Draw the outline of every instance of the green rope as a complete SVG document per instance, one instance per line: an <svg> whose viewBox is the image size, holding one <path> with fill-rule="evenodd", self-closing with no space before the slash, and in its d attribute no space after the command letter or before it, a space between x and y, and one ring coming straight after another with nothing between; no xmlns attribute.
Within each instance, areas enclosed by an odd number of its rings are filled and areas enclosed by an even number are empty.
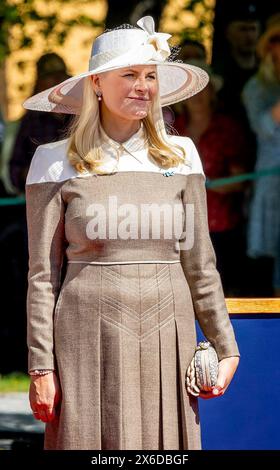
<svg viewBox="0 0 280 470"><path fill-rule="evenodd" d="M211 180L207 178L206 181L206 188L213 188L230 184L237 183L250 180L254 180L263 177L271 175L280 175L280 167L276 167L268 169L261 170L254 172L241 174L228 177L220 178ZM0 206L4 206L21 205L25 204L26 201L24 196L19 196L15 197L0 198Z"/></svg>
<svg viewBox="0 0 280 470"><path fill-rule="evenodd" d="M267 169L256 171L257 172L245 173L241 174L223 178L213 179L215 180L206 179L206 187L208 188L212 188L222 186L233 183L237 183L249 180L253 180L257 179L261 177L272 175L280 175L280 167L275 167L273 168Z"/></svg>
<svg viewBox="0 0 280 470"><path fill-rule="evenodd" d="M21 205L25 204L26 201L24 196L16 196L18 197L14 197L0 198L0 206L8 206L17 205Z"/></svg>

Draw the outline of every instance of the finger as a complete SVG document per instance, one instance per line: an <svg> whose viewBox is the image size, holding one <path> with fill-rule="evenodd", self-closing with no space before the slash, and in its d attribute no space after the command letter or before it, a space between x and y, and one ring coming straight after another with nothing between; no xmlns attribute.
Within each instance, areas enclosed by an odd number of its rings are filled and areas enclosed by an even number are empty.
<svg viewBox="0 0 280 470"><path fill-rule="evenodd" d="M200 396L199 395L199 393L195 392L191 387L187 387L187 389L188 393L196 397Z"/></svg>
<svg viewBox="0 0 280 470"><path fill-rule="evenodd" d="M213 387L213 388L211 393L215 396L221 395L220 394L223 389L223 387L217 384Z"/></svg>
<svg viewBox="0 0 280 470"><path fill-rule="evenodd" d="M45 423L47 423L49 421L47 417L47 416L45 409L42 413L42 416L41 420Z"/></svg>
<svg viewBox="0 0 280 470"><path fill-rule="evenodd" d="M48 407L50 408L46 408L45 411L46 417L48 421L52 421L55 417L55 411L54 407Z"/></svg>
<svg viewBox="0 0 280 470"><path fill-rule="evenodd" d="M45 409L41 408L42 409L38 409L39 413L38 415L40 420L46 423L47 422L48 422L46 414Z"/></svg>
<svg viewBox="0 0 280 470"><path fill-rule="evenodd" d="M212 388L212 393L214 393L214 395L219 395L220 392L225 388L227 380L226 376L223 374L219 373L216 384Z"/></svg>
<svg viewBox="0 0 280 470"><path fill-rule="evenodd" d="M229 384L228 384L223 388L223 392L224 394L229 386Z"/></svg>
<svg viewBox="0 0 280 470"><path fill-rule="evenodd" d="M224 390L223 389L219 391L218 394L213 394L213 390L212 392L204 392L202 390L199 396L204 399L209 399L218 397L224 394Z"/></svg>
<svg viewBox="0 0 280 470"><path fill-rule="evenodd" d="M199 395L199 397L206 400L209 399L214 398L213 394L209 392L201 392Z"/></svg>
<svg viewBox="0 0 280 470"><path fill-rule="evenodd" d="M33 414L33 416L36 420L40 420L39 413L37 410L32 410Z"/></svg>
<svg viewBox="0 0 280 470"><path fill-rule="evenodd" d="M216 398L217 398L223 394L221 393L218 395L209 394L207 395L203 394L199 395L199 397L205 400Z"/></svg>

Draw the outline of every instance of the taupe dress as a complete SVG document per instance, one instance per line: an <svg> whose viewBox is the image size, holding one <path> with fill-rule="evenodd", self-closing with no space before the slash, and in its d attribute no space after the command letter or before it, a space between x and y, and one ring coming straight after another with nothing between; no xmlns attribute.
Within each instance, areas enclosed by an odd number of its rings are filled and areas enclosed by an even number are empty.
<svg viewBox="0 0 280 470"><path fill-rule="evenodd" d="M104 148L108 169L116 164L116 150L120 156L118 172L111 175L79 174L70 166L66 154L66 140L39 146L33 157L26 184L27 217L29 241L29 281L27 301L28 327L29 369L56 369L63 391L59 417L45 426L45 449L137 449L168 450L201 449L201 440L197 398L189 395L185 387L185 374L196 347L195 314L205 335L216 347L219 359L240 355L226 307L213 249L209 238L205 191L205 178L198 154L191 138L172 136L173 141L185 146L188 164L175 168L175 174L168 176L148 156L143 126L122 146L105 136ZM159 205L165 214L154 230L146 211ZM174 219L182 221L177 236L171 226Z"/></svg>

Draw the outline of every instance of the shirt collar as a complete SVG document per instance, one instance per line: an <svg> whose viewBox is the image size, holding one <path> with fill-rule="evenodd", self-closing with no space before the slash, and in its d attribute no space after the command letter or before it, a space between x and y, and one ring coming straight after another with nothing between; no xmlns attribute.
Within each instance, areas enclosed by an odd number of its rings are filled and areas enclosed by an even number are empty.
<svg viewBox="0 0 280 470"><path fill-rule="evenodd" d="M144 147L147 142L146 134L144 126L141 120L140 128L126 141L121 143L116 141L107 135L100 122L100 133L102 140L106 146L110 146L118 150L125 150L129 153L138 151L144 148Z"/></svg>

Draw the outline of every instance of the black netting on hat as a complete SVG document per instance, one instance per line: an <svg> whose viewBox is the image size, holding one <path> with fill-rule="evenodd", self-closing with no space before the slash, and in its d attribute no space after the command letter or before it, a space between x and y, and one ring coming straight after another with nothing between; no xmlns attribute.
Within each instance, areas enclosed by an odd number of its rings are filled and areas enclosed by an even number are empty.
<svg viewBox="0 0 280 470"><path fill-rule="evenodd" d="M170 46L171 53L170 55L167 59L167 61L177 62L179 63L183 63L183 60L177 59L176 61L175 58L177 57L181 50L181 46L177 45L175 46Z"/></svg>
<svg viewBox="0 0 280 470"><path fill-rule="evenodd" d="M126 23L125 23L123 24L122 24L113 28L108 28L104 30L104 33L109 32L114 30L123 29L142 29L137 26L134 26L130 24Z"/></svg>
<svg viewBox="0 0 280 470"><path fill-rule="evenodd" d="M175 45L177 46L170 46L171 55L167 58L167 61L172 62L183 63L183 61L181 60L176 60L174 59L178 56L179 52L180 54L181 46ZM120 29L143 29L136 26L134 26L130 24L126 23L122 24L113 28L106 28L104 31L104 33Z"/></svg>

